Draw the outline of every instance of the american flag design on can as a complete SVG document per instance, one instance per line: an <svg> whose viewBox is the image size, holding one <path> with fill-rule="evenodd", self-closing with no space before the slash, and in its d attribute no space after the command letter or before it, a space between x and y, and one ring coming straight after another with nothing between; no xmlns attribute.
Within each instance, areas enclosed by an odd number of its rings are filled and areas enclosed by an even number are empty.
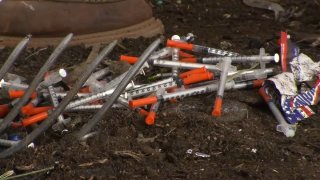
<svg viewBox="0 0 320 180"><path fill-rule="evenodd" d="M303 120L306 118L310 117L311 115L315 114L310 108L309 106L318 104L319 100L320 88L320 81L318 80L314 87L308 91L304 93L294 96L289 96L283 95L281 98L281 104L282 110L286 119L288 123L293 124Z"/></svg>

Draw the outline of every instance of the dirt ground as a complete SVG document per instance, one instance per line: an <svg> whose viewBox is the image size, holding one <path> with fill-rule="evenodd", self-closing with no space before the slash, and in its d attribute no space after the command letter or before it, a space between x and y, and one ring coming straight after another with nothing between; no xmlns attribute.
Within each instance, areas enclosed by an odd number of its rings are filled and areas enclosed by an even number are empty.
<svg viewBox="0 0 320 180"><path fill-rule="evenodd" d="M0 175L8 170L26 168L30 171L56 165L55 169L49 173L36 175L31 178L38 179L144 179L150 178L159 179L320 179L320 131L319 114L300 124L294 138L288 138L275 130L277 123L266 105L259 96L256 90L239 90L226 92L222 118L211 118L210 111L215 97L215 93L185 99L176 103L165 103L157 117L156 125L149 127L143 125L139 116L128 110L114 110L104 118L97 128L100 133L85 144L79 142L73 139L72 133L61 136L47 132L36 141L34 149L26 149L7 159L0 159ZM239 0L191 0L187 1L167 0L163 5L154 7L155 16L162 20L166 29L165 37L169 38L174 34L184 35L192 31L196 36L195 43L218 48L224 48L247 55L259 53L259 47L264 47L269 54L279 52L279 46L277 42L281 30L289 32L294 40L298 41L302 52L312 57L316 62L320 58L319 47L310 46L315 34L320 33L320 6L317 0L276 0L286 9L295 9L293 16L280 23L275 21L273 12L246 6ZM36 55L28 56L38 50L32 49L27 51L15 66L13 72L31 79L35 73L32 69L38 69L45 58L49 56L53 48L49 48ZM83 46L70 48L64 53L55 67L71 67L75 64L86 59L90 49ZM116 59L121 53L139 55L153 40L140 38L136 40L125 40L121 43L126 49L118 47L112 54L112 59ZM79 125L91 118L93 114L89 112L82 114L70 114L73 120L80 122L69 130L72 132L79 129ZM195 156L195 152L205 153L211 157L201 157ZM0 59L6 58L9 53L0 53ZM188 149L192 149L192 154L187 153Z"/></svg>

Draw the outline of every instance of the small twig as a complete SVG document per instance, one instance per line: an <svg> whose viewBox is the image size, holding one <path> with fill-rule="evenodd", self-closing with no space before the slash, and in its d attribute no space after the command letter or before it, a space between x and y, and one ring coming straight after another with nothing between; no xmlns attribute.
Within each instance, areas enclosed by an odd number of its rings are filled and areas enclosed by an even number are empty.
<svg viewBox="0 0 320 180"><path fill-rule="evenodd" d="M165 137L172 133L176 128L177 127L173 128L168 132L164 135Z"/></svg>
<svg viewBox="0 0 320 180"><path fill-rule="evenodd" d="M26 173L13 176L8 177L4 177L3 179L0 180L6 180L19 178L24 177L31 175L37 174L40 173L49 171L54 169L54 166L53 166L39 170L34 171Z"/></svg>
<svg viewBox="0 0 320 180"><path fill-rule="evenodd" d="M141 162L142 159L141 159L140 155L131 151L114 151L114 155L116 155L126 157L130 157L136 160L136 161Z"/></svg>
<svg viewBox="0 0 320 180"><path fill-rule="evenodd" d="M91 166L95 164L99 164L97 163L102 164L103 164L109 161L108 160L107 158L93 162L90 162L84 163L77 165L80 167L86 167Z"/></svg>
<svg viewBox="0 0 320 180"><path fill-rule="evenodd" d="M46 50L48 48L42 48L40 49L35 52L31 54L25 58L26 60L35 55L37 55L42 51Z"/></svg>
<svg viewBox="0 0 320 180"><path fill-rule="evenodd" d="M124 45L119 42L118 41L117 46L118 46L122 49L124 50L128 50L127 49Z"/></svg>
<svg viewBox="0 0 320 180"><path fill-rule="evenodd" d="M317 145L308 141L305 141L303 142L310 146L312 146L312 147L317 149L320 150L320 146Z"/></svg>
<svg viewBox="0 0 320 180"><path fill-rule="evenodd" d="M157 135L153 137L148 138L144 138L143 135L137 138L137 142L142 143L154 142L155 140L158 136L159 135Z"/></svg>

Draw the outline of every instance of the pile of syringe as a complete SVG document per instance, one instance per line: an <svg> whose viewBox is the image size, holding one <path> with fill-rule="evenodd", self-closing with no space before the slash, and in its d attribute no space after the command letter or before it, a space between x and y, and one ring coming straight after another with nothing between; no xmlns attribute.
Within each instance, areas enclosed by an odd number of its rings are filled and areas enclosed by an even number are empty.
<svg viewBox="0 0 320 180"><path fill-rule="evenodd" d="M237 53L208 47L192 44L189 41L193 39L191 33L189 36L181 38L177 35L173 36L171 40L167 40L167 47L155 52L150 56L146 67L152 66L155 67L163 67L171 69L169 73L159 73L153 77L162 78L158 81L132 89L125 92L126 96L130 99L129 104L131 108L145 107L150 104L149 112L145 120L146 124L150 125L154 124L156 113L159 109L160 103L174 99L181 99L185 97L217 91L215 100L213 100L213 104L212 115L218 117L222 115L222 100L225 90L237 89L254 88L260 87L266 78L274 73L274 68L266 68L267 63L279 61L279 55L266 55L264 49L260 49L260 55L244 56ZM138 57L126 56L122 55L120 59L129 63L133 64L137 61ZM247 69L237 70L237 64L247 64L251 67Z"/></svg>
<svg viewBox="0 0 320 180"><path fill-rule="evenodd" d="M20 53L24 49L31 37L27 37L20 42L0 70L1 100L3 102L0 106L0 129L0 146L10 147L0 152L0 158L6 157L26 146L41 134L50 128L59 132L66 131L71 120L64 115L71 111L79 111L96 110L94 117L85 124L77 134L78 138L83 140L90 136L91 130L95 125L111 107L118 107L133 110L145 117L145 124L150 125L155 123L156 112L160 110L161 104L168 100L177 99L200 94L209 93L216 91L216 97L213 101L212 116L221 117L222 101L225 90L252 88L260 87L265 79L274 73L273 68L266 68L267 63L280 61L278 54L270 56L265 54L264 49L261 49L259 55L245 56L233 52L192 44L194 37L191 33L185 37L173 36L171 40L167 40L166 47L159 49L161 38L155 40L143 53L140 57L136 57L121 55L120 60L133 64L129 70L107 82L105 77L110 74L108 67L97 70L97 66L112 50L118 42L112 42L97 55L96 59L92 61L73 85L63 83L63 79L68 76L66 70L62 69L53 71L49 69L68 44L73 34L69 34L52 53L30 84L26 84L21 76L7 73ZM158 68L170 70L168 73L160 73L152 77L157 80L147 84L141 84L134 82L136 76L140 74L150 79L150 71ZM251 65L249 69L236 69L238 63ZM26 129L33 130L30 134Z"/></svg>

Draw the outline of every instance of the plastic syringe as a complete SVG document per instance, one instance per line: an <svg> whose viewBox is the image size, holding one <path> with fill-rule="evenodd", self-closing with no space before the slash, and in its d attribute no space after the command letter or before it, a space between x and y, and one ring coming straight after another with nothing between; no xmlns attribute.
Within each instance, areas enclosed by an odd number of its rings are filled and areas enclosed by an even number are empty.
<svg viewBox="0 0 320 180"><path fill-rule="evenodd" d="M192 73L184 73L179 76L180 77L175 79L171 77L148 85L133 89L126 92L126 93L129 97L134 98L149 94L158 90L161 88L167 89L175 87L178 87L182 85L187 85L203 81L212 80L214 76L212 72L206 72L194 74L192 74L198 71L195 71ZM189 74L186 76L184 75Z"/></svg>
<svg viewBox="0 0 320 180"><path fill-rule="evenodd" d="M181 42L182 41L167 40L167 46L169 47L173 47L182 49L192 51L194 52L207 54L212 55L229 56L237 56L241 55L237 53L214 48L197 45L189 43Z"/></svg>
<svg viewBox="0 0 320 180"><path fill-rule="evenodd" d="M232 61L230 57L226 57L222 62L222 71L220 75L220 79L217 93L214 105L212 112L212 115L216 117L220 117L222 113L221 111L222 105L222 101L224 93L225 87L227 80L228 72Z"/></svg>
<svg viewBox="0 0 320 180"><path fill-rule="evenodd" d="M164 67L173 68L171 67L176 67L180 69L192 69L205 67L207 69L211 71L221 71L221 70L218 66L214 65L206 64L194 63L176 62L166 60L162 60L156 59L157 60L150 61L150 64L155 66Z"/></svg>
<svg viewBox="0 0 320 180"><path fill-rule="evenodd" d="M155 121L156 115L157 112L160 106L161 102L159 101L151 105L149 112L146 118L145 119L145 123L148 125L153 125ZM156 97L157 96L163 95L166 92L165 89L161 89L163 88L159 89L156 93Z"/></svg>
<svg viewBox="0 0 320 180"><path fill-rule="evenodd" d="M271 96L268 94L267 93L267 89L263 87L262 86L259 90L259 93L263 98L268 105L271 111L278 122L279 123L276 128L276 129L278 132L282 132L286 137L293 137L295 134L296 129L296 125L292 125L287 123L283 116L281 112L274 103Z"/></svg>
<svg viewBox="0 0 320 180"><path fill-rule="evenodd" d="M277 63L278 63L280 58L279 56L280 55L276 53L274 56L267 56L269 55L262 56L258 55L248 56L239 56L231 57L232 63L247 63L258 62L262 61L268 63L273 61ZM215 64L220 62L223 61L224 57L204 57L200 58L184 58L180 60L181 62L198 63L211 64Z"/></svg>
<svg viewBox="0 0 320 180"><path fill-rule="evenodd" d="M215 91L218 89L218 82L210 84L193 88L166 94L159 96L153 96L129 101L129 104L131 108L135 108L151 104L153 104L159 101L167 101L173 99L177 99L196 95L203 94ZM235 82L234 81L230 81L226 83L225 89L227 90L234 89L239 89L250 88L261 87L263 81L261 80L253 80L255 81L251 81L243 82L235 84Z"/></svg>

